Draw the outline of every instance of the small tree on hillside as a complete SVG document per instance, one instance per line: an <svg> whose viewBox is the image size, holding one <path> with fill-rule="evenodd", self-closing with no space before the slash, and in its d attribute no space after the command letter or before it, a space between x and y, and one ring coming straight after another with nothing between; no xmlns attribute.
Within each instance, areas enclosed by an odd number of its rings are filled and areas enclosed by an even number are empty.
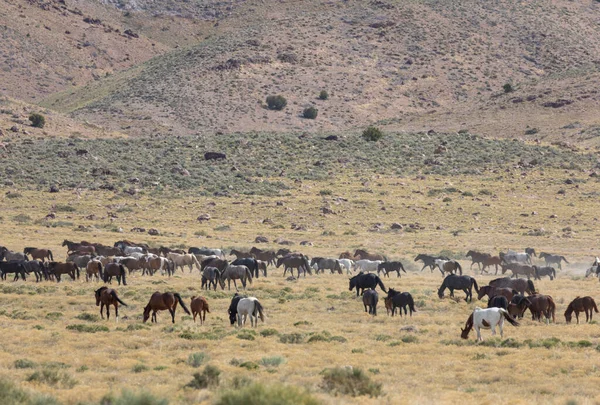
<svg viewBox="0 0 600 405"><path fill-rule="evenodd" d="M44 127L45 123L45 117L42 115L37 113L34 113L30 114L29 119L31 122L33 127L42 128Z"/></svg>
<svg viewBox="0 0 600 405"><path fill-rule="evenodd" d="M371 126L369 127L363 131L362 136L366 141L371 141L375 142L379 140L383 137L383 133L380 129L376 127Z"/></svg>
<svg viewBox="0 0 600 405"><path fill-rule="evenodd" d="M287 101L284 97L280 95L275 95L277 96L267 96L266 101L267 105L270 110L276 110L278 111L283 109L287 105Z"/></svg>
<svg viewBox="0 0 600 405"><path fill-rule="evenodd" d="M303 117L309 119L316 119L318 113L318 109L312 106L305 108L303 112Z"/></svg>

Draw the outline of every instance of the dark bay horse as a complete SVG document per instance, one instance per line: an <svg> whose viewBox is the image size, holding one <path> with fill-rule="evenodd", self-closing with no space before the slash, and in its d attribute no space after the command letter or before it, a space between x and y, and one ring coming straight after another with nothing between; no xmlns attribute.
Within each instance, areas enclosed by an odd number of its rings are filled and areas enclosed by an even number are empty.
<svg viewBox="0 0 600 405"><path fill-rule="evenodd" d="M519 294L518 295L514 295L509 304L508 310L512 317L516 317L523 318L524 313L531 305L531 301L523 295Z"/></svg>
<svg viewBox="0 0 600 405"><path fill-rule="evenodd" d="M465 301L472 301L472 288L474 287L477 294L479 290L476 280L472 277L468 276L462 276L451 274L445 277L442 284L438 290L438 294L439 298L444 298L444 291L447 287L450 291L450 296L454 298L454 290L457 289L463 290L466 295Z"/></svg>
<svg viewBox="0 0 600 405"><path fill-rule="evenodd" d="M536 294L528 297L531 303L529 309L532 315L532 320L542 321L542 314L546 318L546 322L549 323L551 318L553 323L555 320L555 311L556 307L552 297L548 295Z"/></svg>
<svg viewBox="0 0 600 405"><path fill-rule="evenodd" d="M389 273L396 270L398 278L402 276L401 275L400 271L407 273L403 265L400 261L386 261L379 264L377 272L379 273L380 269L385 271L385 276L389 277Z"/></svg>
<svg viewBox="0 0 600 405"><path fill-rule="evenodd" d="M429 266L432 273L436 266L435 264L435 260L441 259L442 260L450 260L448 257L444 256L433 256L425 254L419 254L415 257L414 262L421 261L424 263L422 268L421 271L422 271L427 267Z"/></svg>
<svg viewBox="0 0 600 405"><path fill-rule="evenodd" d="M471 250L469 250L465 256L471 258L472 262L470 268L471 270L473 266L473 265L477 263L478 265L479 270L481 270L481 265L486 258L491 257L491 255L487 253L482 253L477 251Z"/></svg>
<svg viewBox="0 0 600 405"><path fill-rule="evenodd" d="M361 272L355 276L349 279L349 290L351 291L356 287L357 297L363 294L365 289L369 288L374 290L378 284L383 291L387 293L384 285L381 280L378 276L372 273L365 273L367 274ZM361 289L360 294L358 293Z"/></svg>
<svg viewBox="0 0 600 405"><path fill-rule="evenodd" d="M487 273L486 268L494 265L496 270L495 275L499 274L498 273L498 269L499 270L498 266L501 266L503 262L502 263L502 259L498 256L490 256L482 260L482 268L481 273L482 275L484 271Z"/></svg>
<svg viewBox="0 0 600 405"><path fill-rule="evenodd" d="M116 276L119 286L122 280L123 285L127 285L126 280L126 273L125 268L123 264L117 263L107 263L104 269L104 283L112 283L112 276Z"/></svg>
<svg viewBox="0 0 600 405"><path fill-rule="evenodd" d="M196 321L196 316L199 315L201 325L203 324L206 318L206 312L210 313L209 306L207 300L203 297L198 297L192 296L191 299L190 309L191 309L194 321Z"/></svg>
<svg viewBox="0 0 600 405"><path fill-rule="evenodd" d="M505 296L499 296L494 296L488 300L488 308L494 307L501 308L508 310L508 308L509 302Z"/></svg>
<svg viewBox="0 0 600 405"><path fill-rule="evenodd" d="M105 305L106 307L107 321L110 317L110 313L109 309L110 305L114 305L115 311L116 320L118 323L118 305L120 304L124 306L128 306L124 302L120 300L117 294L116 290L104 286L95 291L96 306L100 306L100 312L103 320L104 318L103 309Z"/></svg>
<svg viewBox="0 0 600 405"><path fill-rule="evenodd" d="M490 300L493 296L502 296L506 297L510 301L513 297L515 295L519 293L515 290L507 287L502 287L482 286L479 290L478 295L478 299L481 300L486 294Z"/></svg>
<svg viewBox="0 0 600 405"><path fill-rule="evenodd" d="M489 285L495 287L504 287L511 288L517 291L521 294L525 294L525 292L531 295L536 293L533 281L524 279L512 279L508 277L504 277L502 278L495 279L489 282Z"/></svg>
<svg viewBox="0 0 600 405"><path fill-rule="evenodd" d="M252 277L258 278L259 274L259 267L258 263L256 259L252 257L246 257L244 258L239 258L230 263L232 264L230 265L237 265L235 266L241 265L246 266L250 271L252 275Z"/></svg>
<svg viewBox="0 0 600 405"><path fill-rule="evenodd" d="M570 323L572 319L572 313L575 312L575 315L578 325L579 321L579 312L585 312L586 318L586 322L592 321L593 311L597 313L599 312L595 302L593 298L589 296L583 297L578 297L573 300L568 306L564 314L565 315L566 323Z"/></svg>
<svg viewBox="0 0 600 405"><path fill-rule="evenodd" d="M96 251L95 247L87 244L79 243L71 242L73 241L64 240L62 244L62 246L67 246L68 250L68 254L75 253L81 253L94 254L97 252Z"/></svg>
<svg viewBox="0 0 600 405"><path fill-rule="evenodd" d="M19 274L25 282L27 270L25 266L26 261L22 260L14 261L4 262L0 262L0 271L2 279L6 279L6 274L10 273L14 273L15 275L14 281L18 281Z"/></svg>
<svg viewBox="0 0 600 405"><path fill-rule="evenodd" d="M372 289L368 289L364 291L363 298L363 302L365 311L374 316L378 315L377 314L378 294L376 290Z"/></svg>
<svg viewBox="0 0 600 405"><path fill-rule="evenodd" d="M150 317L150 311L152 311L152 320L150 321L157 323L156 312L163 310L167 310L170 312L172 319L172 323L175 323L175 314L178 302L188 315L192 315L185 305L179 293L173 293L169 292L163 293L156 291L151 297L148 304L144 309L143 318L143 322L146 322Z"/></svg>
<svg viewBox="0 0 600 405"><path fill-rule="evenodd" d="M276 269L283 265L284 269L284 276L288 269L290 269L293 277L293 269L296 268L298 272L298 277L300 277L300 270L304 271L305 278L307 272L312 275L310 264L307 257L303 255L289 255L282 257L278 258L276 264Z"/></svg>
<svg viewBox="0 0 600 405"><path fill-rule="evenodd" d="M28 274L34 273L36 279L36 283L44 280L48 280L48 273L47 269L46 264L40 261L36 260L32 260L26 262L23 264Z"/></svg>
<svg viewBox="0 0 600 405"><path fill-rule="evenodd" d="M27 247L23 250L25 255L29 255L31 256L33 260L38 260L45 261L45 259L50 259L47 261L54 261L52 253L49 249L40 249L32 247Z"/></svg>
<svg viewBox="0 0 600 405"><path fill-rule="evenodd" d="M391 313L394 317L396 308L399 308L399 313L402 318L402 310L404 310L404 314L407 315L407 306L410 312L410 316L412 317L413 312L417 312L417 311L414 305L414 300L412 296L409 292L401 292L390 288L388 292L388 297L387 297L390 301Z"/></svg>
<svg viewBox="0 0 600 405"><path fill-rule="evenodd" d="M368 260L375 261L379 260L383 261L387 261L387 259L384 255L378 254L374 254L370 253L365 250L361 249L356 249L354 256L359 260Z"/></svg>
<svg viewBox="0 0 600 405"><path fill-rule="evenodd" d="M532 266L535 272L535 279L537 279L541 280L541 277L545 276L549 276L550 280L552 280L557 277L556 276L556 271L553 267L545 266L544 267Z"/></svg>
<svg viewBox="0 0 600 405"><path fill-rule="evenodd" d="M71 280L79 279L80 274L80 270L78 266L74 263L70 262L65 263L57 262L48 262L48 274L56 276L57 282L61 282L61 274L67 274L73 279Z"/></svg>

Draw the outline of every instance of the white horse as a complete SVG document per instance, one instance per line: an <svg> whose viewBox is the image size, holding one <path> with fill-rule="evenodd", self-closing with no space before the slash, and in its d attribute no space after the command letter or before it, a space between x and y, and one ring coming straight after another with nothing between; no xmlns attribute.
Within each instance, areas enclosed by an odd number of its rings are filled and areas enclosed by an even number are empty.
<svg viewBox="0 0 600 405"><path fill-rule="evenodd" d="M145 249L141 247L137 246L124 246L122 249L125 255L130 255L133 253L145 253Z"/></svg>
<svg viewBox="0 0 600 405"><path fill-rule="evenodd" d="M179 266L183 270L186 265L190 267L190 273L192 272L194 264L198 270L202 270L200 264L198 260L194 254L180 254L171 252L167 254L167 258L173 261L175 265L175 271Z"/></svg>
<svg viewBox="0 0 600 405"><path fill-rule="evenodd" d="M468 319L465 325L465 329L461 328L461 337L464 339L468 339L468 335L471 329L474 327L477 333L477 341L483 341L480 330L481 328L492 329L492 335L496 334L495 326L499 326L501 338L503 338L503 324L505 319L514 326L519 326L519 324L508 312L508 311L502 308L491 308L483 309L476 307Z"/></svg>
<svg viewBox="0 0 600 405"><path fill-rule="evenodd" d="M363 259L355 262L355 267L358 271L369 272L377 272L379 264L384 262L382 260L370 261L372 260Z"/></svg>
<svg viewBox="0 0 600 405"><path fill-rule="evenodd" d="M265 323L265 318L263 312L263 308L257 298L253 297L246 298L242 298L238 303L237 308L237 315L238 327L242 327L246 320L248 315L250 316L251 326L257 327L258 323L258 317Z"/></svg>
<svg viewBox="0 0 600 405"><path fill-rule="evenodd" d="M351 274L354 269L355 265L355 263L353 260L349 259L338 259L339 262L341 266L342 266L346 269L347 273L347 274Z"/></svg>
<svg viewBox="0 0 600 405"><path fill-rule="evenodd" d="M509 249L506 253L500 253L500 258L508 264L509 263L532 264L531 257L532 256L525 252L517 252Z"/></svg>

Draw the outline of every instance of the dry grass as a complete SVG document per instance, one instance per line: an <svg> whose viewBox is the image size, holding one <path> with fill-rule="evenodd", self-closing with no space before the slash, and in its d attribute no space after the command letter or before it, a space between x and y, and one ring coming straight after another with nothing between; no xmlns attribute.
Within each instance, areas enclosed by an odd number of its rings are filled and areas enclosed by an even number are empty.
<svg viewBox="0 0 600 405"><path fill-rule="evenodd" d="M312 391L314 396L328 403L379 403L381 399L333 397L322 391L323 370L336 366L357 366L383 386L383 399L392 403L497 402L509 395L524 402L562 403L572 399L584 404L599 401L595 388L599 377L595 358L600 341L595 325L565 325L562 313L569 301L577 295L595 295L598 281L582 278L582 272L595 253L597 200L593 181L564 185L568 173L550 169L521 177L520 172L505 173L503 180L466 177L421 180L373 177L369 186L374 192L361 192L365 182L345 178L328 182L303 182L278 206L273 199L257 196L234 198L205 198L180 196L174 199L146 196L136 199L100 192L62 192L57 195L20 190L21 198L2 198L2 243L15 250L27 245L50 247L59 258L65 250L59 246L63 239L84 239L110 243L122 238L173 246L250 247L258 233L272 240L280 235L294 241L311 240L314 247L292 247L312 255L338 255L341 251L363 246L403 261L409 267L409 275L384 280L384 284L413 294L419 311L411 318L386 317L382 303L377 318L368 317L354 292L348 292L347 276L319 275L293 282L283 280L280 270L271 270L268 278L256 279L247 292L259 298L266 308L267 321L254 332L240 333L228 325L226 312L232 292L205 292L212 310L202 328L179 310L175 326L170 324L166 313L159 314L159 325L141 324L141 314L149 296L156 290L180 291L186 301L199 293L199 273L178 273L174 278L133 276L118 291L129 307L121 309L120 323L98 321L86 314L96 314L92 290L98 286L81 282L48 283L6 282L2 284L0 323L6 336L0 367L0 375L24 387L48 393L69 404L85 398L96 402L110 390L118 394L122 388L143 389L177 403L210 402L223 389L239 385L240 378L296 385ZM412 260L416 252L444 252L459 257L472 247L491 252L528 246L565 255L572 262L556 281L536 281L539 290L554 297L558 305L556 326L524 320L521 328L505 327L505 343L483 331L487 344L460 341L459 332L472 308L486 303L437 298L436 291L441 281L439 274L418 271ZM38 224L12 221L20 213L35 220L43 217L57 203L74 206L75 212L59 211L54 221L72 221L73 226L48 228ZM183 387L208 364L220 369L220 386L201 391ZM132 226L156 227L163 234L157 237L127 232ZM390 222L420 223L424 229L390 231ZM86 220L91 213L100 218L122 206L131 207L112 219ZM473 198L436 190L454 188L473 193ZM213 219L200 225L194 217L208 211ZM318 208L329 203L337 214L322 215ZM301 343L283 343L282 335L300 337ZM305 225L306 231L289 230L291 222ZM544 236L524 235L543 226ZM111 231L105 224L126 229L124 234ZM417 332L402 332L401 326L416 326ZM89 232L73 232L79 224L89 228ZM201 352L207 355L200 364L193 360ZM476 276L482 285L494 276ZM565 378L577 379L579 384L564 385ZM384 224L380 231L372 231L374 222ZM441 202L450 195L452 202ZM566 194L556 194L561 187Z"/></svg>

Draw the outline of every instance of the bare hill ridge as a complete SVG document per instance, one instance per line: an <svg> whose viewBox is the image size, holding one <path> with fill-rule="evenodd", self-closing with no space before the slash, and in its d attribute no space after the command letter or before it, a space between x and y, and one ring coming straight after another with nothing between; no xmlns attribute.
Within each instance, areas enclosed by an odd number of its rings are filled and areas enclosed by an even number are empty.
<svg viewBox="0 0 600 405"><path fill-rule="evenodd" d="M489 136L571 140L593 146L600 123L596 115L599 99L594 83L598 83L599 50L597 21L600 11L600 3L559 1L538 3L500 2L364 1L332 2L293 1L289 2L252 0L247 2L197 3L151 1L88 3L104 10L127 14L140 21L140 32L163 36L164 48L152 54L143 49L144 39L127 40L130 48L140 49L142 56L108 77L101 77L75 88L53 87L61 92L47 91L42 105L102 126L135 135L158 133L186 134L245 131L345 131L374 123L391 129L453 131L463 129ZM289 101L284 111L269 111L264 104L265 97L278 93ZM176 24L187 24L181 35L164 30L170 17ZM320 111L316 120L302 119L303 108L313 105ZM162 30L148 22L154 18L164 19ZM318 100L320 90L328 90L329 100ZM508 83L515 91L504 93L503 86Z"/></svg>

